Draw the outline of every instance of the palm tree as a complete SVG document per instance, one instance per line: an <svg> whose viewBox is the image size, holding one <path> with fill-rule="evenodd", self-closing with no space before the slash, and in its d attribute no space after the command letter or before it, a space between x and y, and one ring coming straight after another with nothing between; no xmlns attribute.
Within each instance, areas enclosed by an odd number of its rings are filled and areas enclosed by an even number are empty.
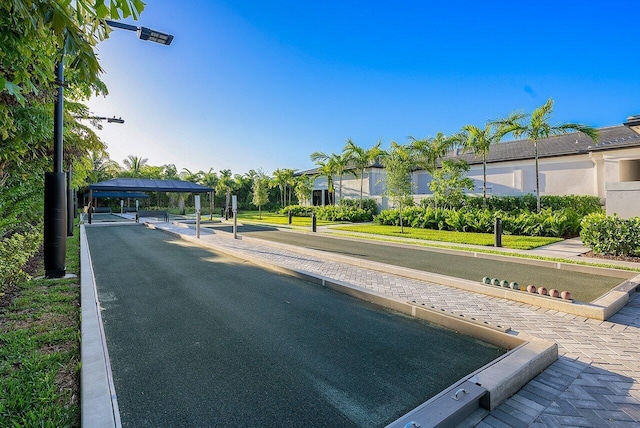
<svg viewBox="0 0 640 428"><path fill-rule="evenodd" d="M455 134L451 136L447 136L440 132L438 132L435 137L419 140L413 137L408 137L411 141L408 148L413 152L417 165L426 170L432 177L438 166L438 161L443 157L457 144L462 140L460 134Z"/></svg>
<svg viewBox="0 0 640 428"><path fill-rule="evenodd" d="M279 169L274 170L273 175L273 179L270 183L270 187L278 187L280 192L280 200L282 208L284 208L286 204L286 194L288 179L289 181L288 175L289 175L286 169Z"/></svg>
<svg viewBox="0 0 640 428"><path fill-rule="evenodd" d="M110 160L108 153L105 151L93 151L89 153L89 158L91 165L91 169L88 173L87 180L91 183L95 183L112 178L117 174L120 168L116 161Z"/></svg>
<svg viewBox="0 0 640 428"><path fill-rule="evenodd" d="M335 205L335 195L332 202L331 195L335 193L334 182L333 178L336 173L335 169L335 165L330 159L327 161L317 161L315 165L318 165L318 171L314 177L326 177L327 181L327 187L329 194L329 205Z"/></svg>
<svg viewBox="0 0 640 428"><path fill-rule="evenodd" d="M230 203L231 191L233 190L234 182L231 170L225 169L220 171L220 174L216 189L220 193L225 193L225 212L227 212L229 208Z"/></svg>
<svg viewBox="0 0 640 428"><path fill-rule="evenodd" d="M317 152L313 152L310 156L311 160L315 162L321 161L326 162L331 162L334 168L335 174L339 176L339 180L338 201L342 201L342 188L343 176L349 169L350 157L345 153L339 154L333 153L329 155L319 151Z"/></svg>
<svg viewBox="0 0 640 428"><path fill-rule="evenodd" d="M294 194L295 178L295 171L297 170L291 169L285 169L285 188L286 192L288 195L288 205L291 205L292 197L293 192Z"/></svg>
<svg viewBox="0 0 640 428"><path fill-rule="evenodd" d="M125 160L124 158L123 163L127 169L130 176L135 177L139 177L141 174L142 167L145 166L148 160L147 158L142 158L134 155L129 155Z"/></svg>
<svg viewBox="0 0 640 428"><path fill-rule="evenodd" d="M219 179L217 175L211 167L208 172L201 175L200 180L200 184L215 189L218 183ZM210 219L211 221L213 218L214 206L214 189L209 193Z"/></svg>
<svg viewBox="0 0 640 428"><path fill-rule="evenodd" d="M463 127L463 147L471 151L476 155L481 155L483 162L483 207L486 207L486 203L487 195L486 191L487 185L486 160L489 153L491 145L499 143L509 131L508 127L489 123L482 128L472 125L467 125Z"/></svg>
<svg viewBox="0 0 640 428"><path fill-rule="evenodd" d="M381 141L378 141L374 146L369 149L365 149L356 145L349 137L343 149L343 152L352 168L359 171L360 179L360 208L362 208L363 194L363 188L364 170L372 164L383 152L381 148Z"/></svg>
<svg viewBox="0 0 640 428"><path fill-rule="evenodd" d="M537 203L537 211L541 211L541 205L539 183L539 169L538 146L538 140L548 138L551 136L565 134L571 131L576 131L581 132L589 137L592 141L597 142L598 137L598 133L596 129L588 126L575 123L568 123L557 125L551 125L549 121L553 108L553 101L550 97L545 104L534 110L531 114L528 122L526 121L527 115L523 113L514 113L504 119L501 119L491 122L499 126L504 126L517 138L523 137L534 143L535 157L536 193Z"/></svg>

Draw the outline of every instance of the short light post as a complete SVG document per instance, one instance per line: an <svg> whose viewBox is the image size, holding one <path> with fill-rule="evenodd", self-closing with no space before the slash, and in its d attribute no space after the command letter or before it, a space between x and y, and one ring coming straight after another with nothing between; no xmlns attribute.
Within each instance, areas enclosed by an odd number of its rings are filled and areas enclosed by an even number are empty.
<svg viewBox="0 0 640 428"><path fill-rule="evenodd" d="M43 251L45 270L45 277L50 278L63 278L66 274L66 267L67 209L66 175L63 170L63 134L64 124L63 119L64 97L64 56L62 55L55 68L56 75L57 95L54 110L53 172L45 172L44 217L44 240ZM138 37L142 40L147 40L165 45L169 45L173 41L173 36L143 27L138 27L109 20L105 20L106 24L112 27L138 32ZM122 120L113 118L114 121Z"/></svg>

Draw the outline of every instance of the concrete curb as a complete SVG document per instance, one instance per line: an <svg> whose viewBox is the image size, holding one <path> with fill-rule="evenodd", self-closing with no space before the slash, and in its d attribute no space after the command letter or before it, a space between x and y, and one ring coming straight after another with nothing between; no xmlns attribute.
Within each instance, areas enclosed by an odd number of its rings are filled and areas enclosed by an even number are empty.
<svg viewBox="0 0 640 428"><path fill-rule="evenodd" d="M81 384L80 388L81 412L81 426L88 427L120 428L121 424L105 338L91 259L84 225L80 225L81 275L80 281L81 289Z"/></svg>

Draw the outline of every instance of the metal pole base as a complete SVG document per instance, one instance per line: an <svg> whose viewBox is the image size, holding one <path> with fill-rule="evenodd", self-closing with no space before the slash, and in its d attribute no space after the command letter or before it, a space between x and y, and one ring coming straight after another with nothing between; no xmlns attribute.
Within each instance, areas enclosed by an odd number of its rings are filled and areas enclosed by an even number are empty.
<svg viewBox="0 0 640 428"><path fill-rule="evenodd" d="M59 278L64 277L66 273L65 264L67 232L67 214L65 173L45 173L45 180L44 221L44 254L45 276L49 278Z"/></svg>

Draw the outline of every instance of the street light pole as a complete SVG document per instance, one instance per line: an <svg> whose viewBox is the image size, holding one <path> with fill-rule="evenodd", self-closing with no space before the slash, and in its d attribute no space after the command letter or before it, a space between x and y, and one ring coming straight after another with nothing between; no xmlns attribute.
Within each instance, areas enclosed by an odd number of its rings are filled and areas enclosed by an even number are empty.
<svg viewBox="0 0 640 428"><path fill-rule="evenodd" d="M63 119L64 97L64 68L62 57L56 65L56 84L58 85L57 96L54 109L54 119L53 172L45 173L44 227L44 254L45 276L51 278L65 277L66 234L66 212L67 208L65 174L63 170Z"/></svg>
<svg viewBox="0 0 640 428"><path fill-rule="evenodd" d="M63 119L64 97L64 54L60 59L56 65L56 83L58 87L56 103L54 109L54 117L53 172L45 173L44 216L44 241L43 250L44 254L45 276L49 278L64 278L66 273L65 261L66 255L67 221L67 199L65 174L63 170L63 132L64 126ZM106 24L110 26L138 32L138 37L143 40L147 40L169 46L173 39L173 35L163 33L144 27L138 27L109 20L105 20Z"/></svg>

